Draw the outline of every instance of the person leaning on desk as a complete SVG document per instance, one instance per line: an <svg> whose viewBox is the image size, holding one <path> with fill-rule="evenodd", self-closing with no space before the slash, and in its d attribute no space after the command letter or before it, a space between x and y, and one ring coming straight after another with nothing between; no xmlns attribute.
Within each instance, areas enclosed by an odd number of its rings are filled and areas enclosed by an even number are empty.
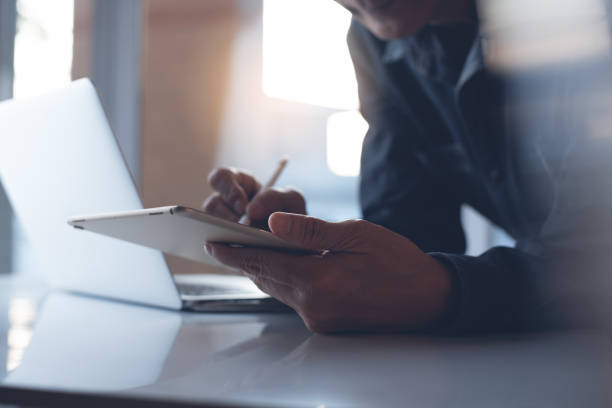
<svg viewBox="0 0 612 408"><path fill-rule="evenodd" d="M504 331L528 328L604 324L612 289L604 258L610 254L610 185L600 173L602 164L612 161L588 140L579 125L569 126L570 118L542 119L544 131L523 137L517 125L526 118L512 118L512 96L504 82L489 71L483 62L482 37L473 0L337 0L354 14L348 40L358 79L361 110L370 127L363 145L360 196L364 219L333 223L306 216L305 201L298 191L267 188L251 201L262 185L249 174L228 168L214 169L208 180L216 192L203 203L206 212L235 221L245 212L255 224L264 225L281 238L315 250L330 250L319 256L232 247L207 242L205 249L220 262L242 270L265 292L294 308L313 332L372 331L414 331L452 333ZM463 255L466 244L460 220L460 204L468 203L511 235L518 242L514 248L494 247L477 257Z"/></svg>

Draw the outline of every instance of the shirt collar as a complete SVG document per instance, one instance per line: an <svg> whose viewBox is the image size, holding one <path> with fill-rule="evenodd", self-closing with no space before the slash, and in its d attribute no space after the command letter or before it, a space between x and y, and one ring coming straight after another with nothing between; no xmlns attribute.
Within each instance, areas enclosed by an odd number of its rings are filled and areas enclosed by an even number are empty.
<svg viewBox="0 0 612 408"><path fill-rule="evenodd" d="M466 82L480 71L484 70L485 64L482 42L483 44L483 39L480 33L479 33L476 38L473 45L469 52L458 80L457 85L458 89L462 87Z"/></svg>
<svg viewBox="0 0 612 408"><path fill-rule="evenodd" d="M384 48L382 58L384 63L390 64L404 60L409 62L413 68L425 75L429 76L436 79L445 80L445 76L436 63L436 55L442 52L439 45L432 35L431 31L425 29L412 36L387 41ZM458 88L464 84L477 73L485 68L485 64L482 45L483 39L483 34L479 31L468 53L462 68L455 80ZM427 48L427 52L422 51Z"/></svg>
<svg viewBox="0 0 612 408"><path fill-rule="evenodd" d="M388 41L383 52L383 63L393 63L403 59L408 56L408 44L409 38L401 38Z"/></svg>

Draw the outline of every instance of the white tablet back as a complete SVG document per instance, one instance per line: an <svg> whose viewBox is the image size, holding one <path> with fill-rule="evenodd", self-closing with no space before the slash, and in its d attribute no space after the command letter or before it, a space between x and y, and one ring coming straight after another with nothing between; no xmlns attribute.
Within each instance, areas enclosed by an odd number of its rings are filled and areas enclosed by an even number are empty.
<svg viewBox="0 0 612 408"><path fill-rule="evenodd" d="M67 220L69 224L77 228L102 234L142 245L191 260L221 266L215 259L207 255L203 249L203 245L207 242L227 243L255 247L307 252L313 251L292 244L277 237L269 232L215 217L197 210L181 206L167 206L106 214L86 215L74 216Z"/></svg>
<svg viewBox="0 0 612 408"><path fill-rule="evenodd" d="M66 224L66 220L70 215L135 209L143 207L94 88L89 80L83 79L74 82L66 88L29 100L3 102L0 106L0 177L14 209L51 283L56 286L88 293L178 309L182 304L162 254L158 251L92 234L83 234Z"/></svg>

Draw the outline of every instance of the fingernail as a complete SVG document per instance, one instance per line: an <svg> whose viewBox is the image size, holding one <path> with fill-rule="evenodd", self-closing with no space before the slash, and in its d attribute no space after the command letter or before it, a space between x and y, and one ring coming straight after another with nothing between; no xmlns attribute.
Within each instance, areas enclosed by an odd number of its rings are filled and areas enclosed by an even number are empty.
<svg viewBox="0 0 612 408"><path fill-rule="evenodd" d="M243 214L245 209L245 207L242 201L243 200L236 200L233 206L235 211L239 214Z"/></svg>
<svg viewBox="0 0 612 408"><path fill-rule="evenodd" d="M291 231L292 221L290 217L280 213L273 213L270 217L274 216L276 220L272 223L276 224L274 230L278 233L287 236L289 235ZM270 219L268 223L270 226Z"/></svg>
<svg viewBox="0 0 612 408"><path fill-rule="evenodd" d="M212 245L211 245L208 243L207 242L204 246L204 249L208 255L212 256L213 254Z"/></svg>

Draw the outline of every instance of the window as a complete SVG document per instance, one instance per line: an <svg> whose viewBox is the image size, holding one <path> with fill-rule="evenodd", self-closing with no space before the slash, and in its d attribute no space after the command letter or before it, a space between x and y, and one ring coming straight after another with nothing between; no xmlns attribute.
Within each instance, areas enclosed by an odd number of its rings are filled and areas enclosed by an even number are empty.
<svg viewBox="0 0 612 408"><path fill-rule="evenodd" d="M43 0L17 0L17 29L15 37L14 64L14 81L13 92L15 98L23 98L35 95L66 84L70 82L72 61L74 0L55 0L51 2ZM13 257L13 272L32 271L37 269L33 263L34 258L28 250L27 238L15 220L14 230Z"/></svg>
<svg viewBox="0 0 612 408"><path fill-rule="evenodd" d="M335 176L354 177L358 176L362 141L367 129L366 123L358 112L357 82L345 38L351 21L351 14L338 4L328 0L313 0L306 2L298 0L265 0L263 11L263 66L262 87L267 96L308 104L332 108L342 112L329 114L326 127L326 155L328 168Z"/></svg>

